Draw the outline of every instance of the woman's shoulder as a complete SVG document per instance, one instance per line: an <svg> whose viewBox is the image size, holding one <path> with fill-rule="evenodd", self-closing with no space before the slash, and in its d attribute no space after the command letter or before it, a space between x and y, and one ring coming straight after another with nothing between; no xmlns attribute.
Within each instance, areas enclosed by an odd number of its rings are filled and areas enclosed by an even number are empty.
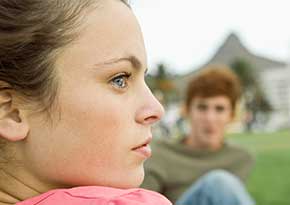
<svg viewBox="0 0 290 205"><path fill-rule="evenodd" d="M119 189L107 187L95 186L87 186L85 187L78 187L70 189L61 189L53 190L32 198L16 204L17 205L88 205L96 204L101 205L112 205L116 204L133 205L146 205L154 204L163 205L170 205L171 203L163 196L158 193L151 191L139 188L131 189Z"/></svg>

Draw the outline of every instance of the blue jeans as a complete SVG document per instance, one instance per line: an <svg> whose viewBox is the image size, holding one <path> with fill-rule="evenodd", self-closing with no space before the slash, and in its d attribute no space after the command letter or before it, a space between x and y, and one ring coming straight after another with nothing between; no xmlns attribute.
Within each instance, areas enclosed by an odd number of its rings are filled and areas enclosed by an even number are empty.
<svg viewBox="0 0 290 205"><path fill-rule="evenodd" d="M195 183L177 200L176 205L254 205L255 203L249 194L246 190L243 184L237 177L226 171L222 170L215 170L206 174L202 177Z"/></svg>

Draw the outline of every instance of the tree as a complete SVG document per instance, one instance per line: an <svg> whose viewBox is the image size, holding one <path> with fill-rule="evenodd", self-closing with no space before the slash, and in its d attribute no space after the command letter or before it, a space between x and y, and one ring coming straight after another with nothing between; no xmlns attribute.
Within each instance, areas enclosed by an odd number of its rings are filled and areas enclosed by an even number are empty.
<svg viewBox="0 0 290 205"><path fill-rule="evenodd" d="M246 123L250 123L247 126L248 131L251 131L253 123L257 123L257 115L260 113L266 115L270 112L272 111L272 107L261 87L259 81L259 76L258 74L252 66L246 61L242 59L236 59L231 65L231 69L235 72L240 79L241 83L243 87L243 95L245 99L245 103L247 112L251 112L250 113L252 117L252 120Z"/></svg>
<svg viewBox="0 0 290 205"><path fill-rule="evenodd" d="M246 90L253 89L258 86L257 78L257 74L250 64L246 61L241 59L235 59L231 65L231 68L237 75L239 77L244 89Z"/></svg>
<svg viewBox="0 0 290 205"><path fill-rule="evenodd" d="M161 63L157 65L157 69L155 74L149 75L146 79L146 81L149 86L153 92L154 93L161 93L163 98L162 100L164 105L166 105L171 102L175 100L178 96L178 93L173 79L174 75L171 74L165 64Z"/></svg>

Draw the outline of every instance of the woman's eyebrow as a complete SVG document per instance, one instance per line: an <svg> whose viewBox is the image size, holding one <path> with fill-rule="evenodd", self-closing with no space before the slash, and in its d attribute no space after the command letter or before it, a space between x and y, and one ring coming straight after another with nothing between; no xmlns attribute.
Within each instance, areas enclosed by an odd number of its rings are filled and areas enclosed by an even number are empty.
<svg viewBox="0 0 290 205"><path fill-rule="evenodd" d="M135 56L131 55L131 56L115 59L111 59L107 61L100 63L94 65L97 67L103 66L119 63L123 61L126 61L130 63L134 69L139 70L142 68L142 64L140 60Z"/></svg>

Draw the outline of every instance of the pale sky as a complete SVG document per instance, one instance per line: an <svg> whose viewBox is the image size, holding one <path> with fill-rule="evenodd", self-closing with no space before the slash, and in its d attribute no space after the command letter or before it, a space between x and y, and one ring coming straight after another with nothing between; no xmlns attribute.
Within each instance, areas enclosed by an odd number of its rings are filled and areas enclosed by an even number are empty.
<svg viewBox="0 0 290 205"><path fill-rule="evenodd" d="M167 64L173 72L181 73L185 73L205 63L215 52L231 31L235 31L239 36L244 45L251 51L259 55L285 61L290 62L290 0L182 0L131 0L132 6L141 26L143 33L147 50L149 67L153 68L159 62L163 62Z"/></svg>

